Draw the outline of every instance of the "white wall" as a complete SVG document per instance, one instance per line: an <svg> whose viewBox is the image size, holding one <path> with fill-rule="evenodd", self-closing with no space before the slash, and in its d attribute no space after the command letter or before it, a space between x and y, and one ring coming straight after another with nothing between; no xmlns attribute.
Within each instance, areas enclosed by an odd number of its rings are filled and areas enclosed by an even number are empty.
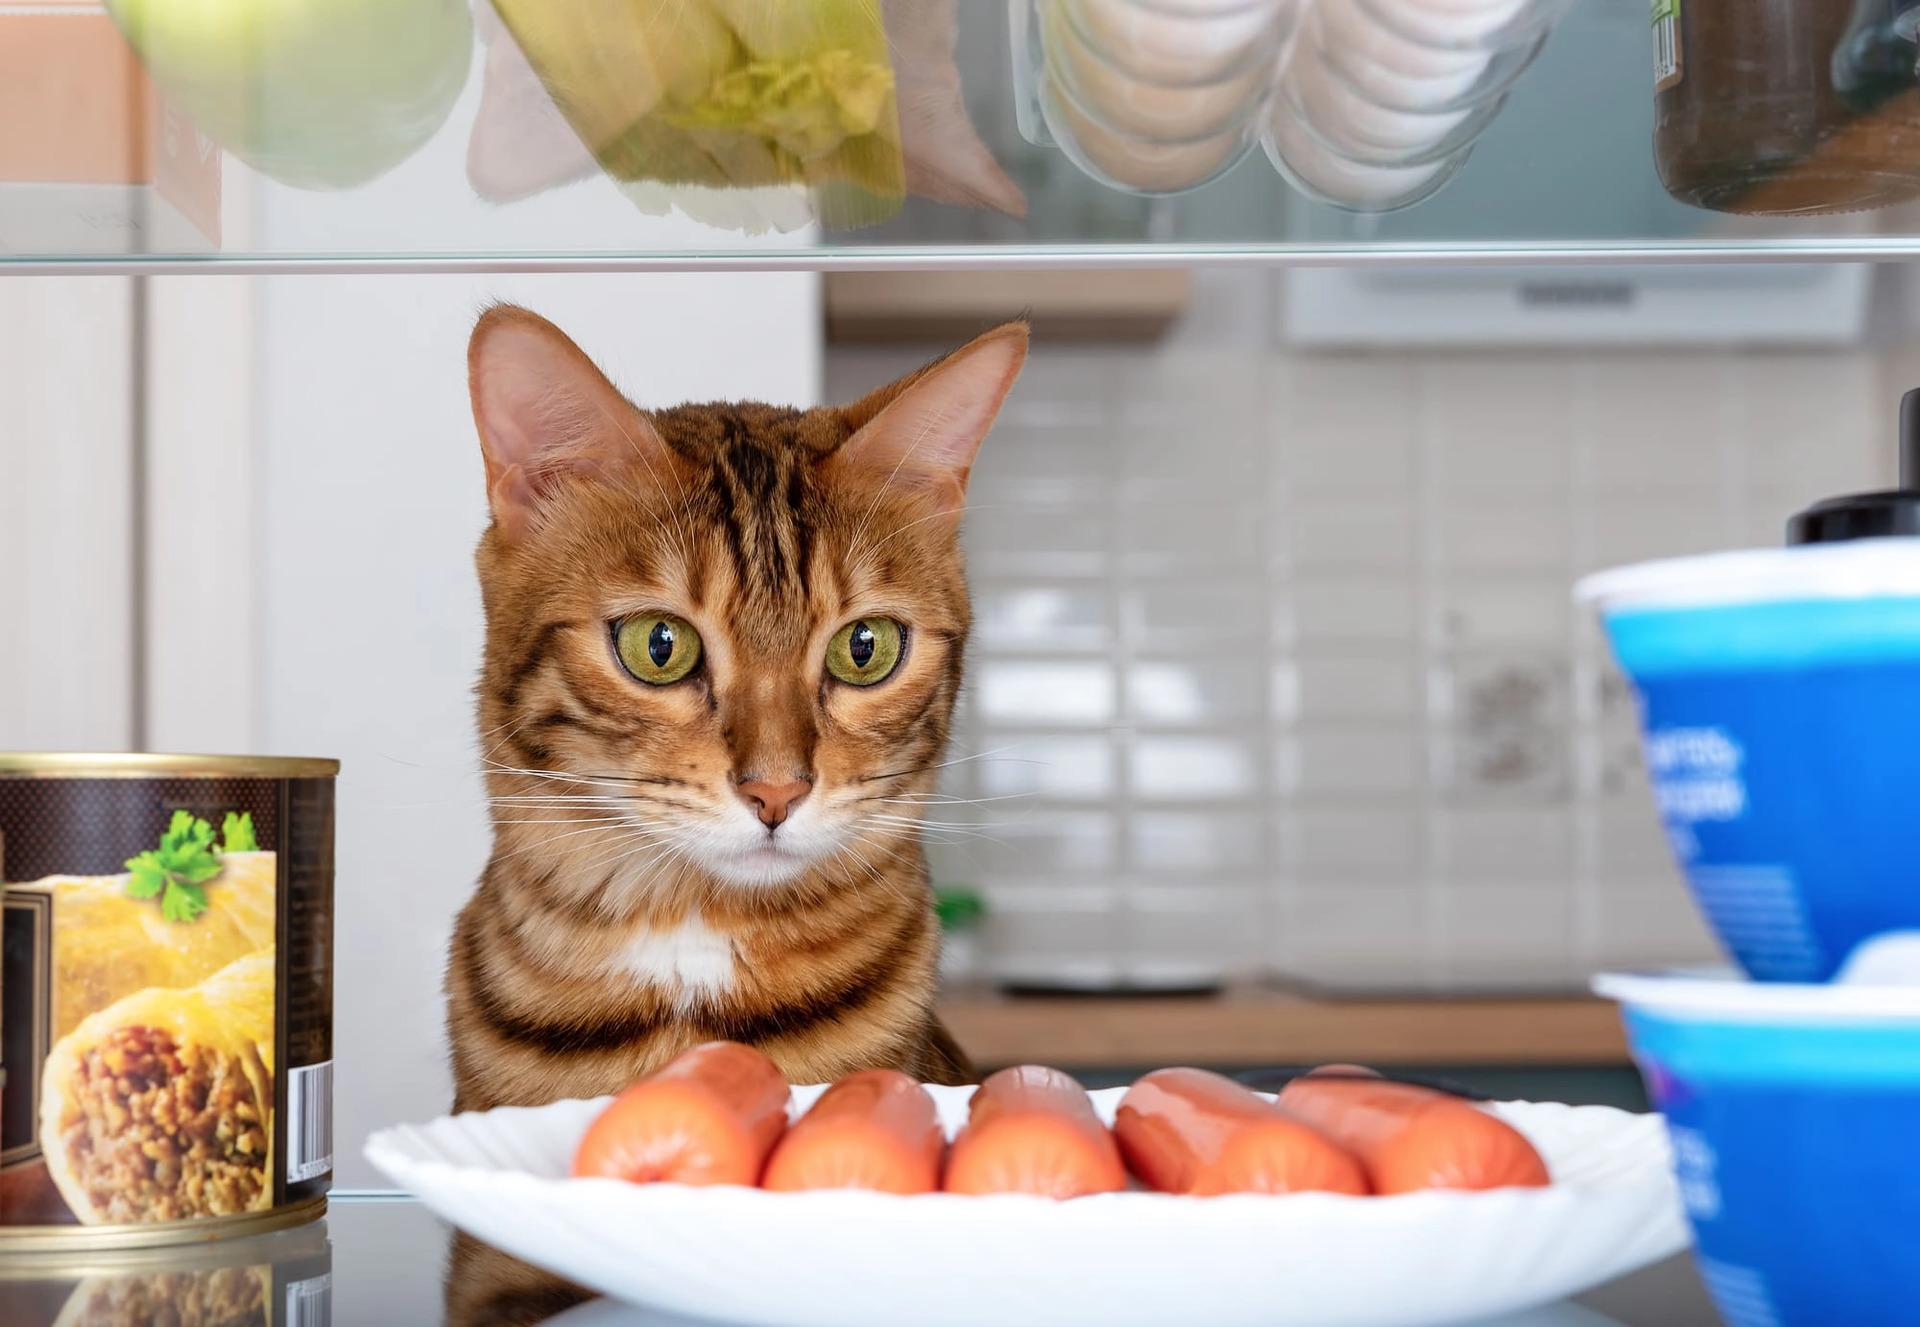
<svg viewBox="0 0 1920 1327"><path fill-rule="evenodd" d="M124 278L8 277L0 280L0 750L123 750L134 740L134 668L131 511L133 282Z"/></svg>
<svg viewBox="0 0 1920 1327"><path fill-rule="evenodd" d="M337 863L336 994L338 1184L378 1183L357 1155L360 1140L381 1123L429 1118L447 1109L440 984L450 918L470 892L488 849L470 708L482 637L471 551L485 521L481 471L465 383L465 344L474 316L491 299L520 301L564 327L641 405L744 396L807 405L817 398L819 371L817 279L804 274L518 277L296 277L259 282L256 311L257 608L260 644L254 729L260 751L340 757Z"/></svg>

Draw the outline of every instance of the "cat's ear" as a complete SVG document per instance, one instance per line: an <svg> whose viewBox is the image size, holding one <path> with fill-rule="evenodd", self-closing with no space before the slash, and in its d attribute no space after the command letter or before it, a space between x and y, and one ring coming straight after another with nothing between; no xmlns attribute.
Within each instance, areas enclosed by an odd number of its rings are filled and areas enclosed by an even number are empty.
<svg viewBox="0 0 1920 1327"><path fill-rule="evenodd" d="M543 495L562 477L623 469L662 477L676 468L674 458L644 415L631 405L568 337L545 319L516 306L496 305L482 315L471 337L468 356L470 396L485 463L489 504L499 529L511 541L524 535Z"/></svg>
<svg viewBox="0 0 1920 1327"><path fill-rule="evenodd" d="M974 458L1025 361L1029 333L1025 322L1012 322L995 328L928 367L871 394L841 412L857 431L831 456L830 464L837 476L852 476L922 493L957 518Z"/></svg>

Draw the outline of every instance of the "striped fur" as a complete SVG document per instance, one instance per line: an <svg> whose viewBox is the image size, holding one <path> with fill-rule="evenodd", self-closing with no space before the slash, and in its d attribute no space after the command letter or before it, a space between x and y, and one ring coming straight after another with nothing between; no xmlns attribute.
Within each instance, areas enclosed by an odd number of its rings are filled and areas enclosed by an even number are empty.
<svg viewBox="0 0 1920 1327"><path fill-rule="evenodd" d="M644 414L628 404L557 329L520 309L494 308L475 329L470 364L493 517L477 554L487 625L477 710L494 822L492 857L454 932L446 979L457 1111L611 1092L697 1042L722 1036L759 1045L794 1082L823 1082L860 1067L895 1066L940 1083L970 1081L971 1067L932 1015L939 936L917 820L939 777L970 619L956 530L971 456L1025 356L1025 326L1009 325L849 407L797 411L752 403L686 406ZM706 656L693 677L661 688L636 682L616 662L611 624L639 611L673 612L698 628ZM827 640L847 621L880 615L908 624L907 654L889 679L869 688L836 682L822 670ZM736 787L745 778L810 779L788 822L766 831Z"/></svg>

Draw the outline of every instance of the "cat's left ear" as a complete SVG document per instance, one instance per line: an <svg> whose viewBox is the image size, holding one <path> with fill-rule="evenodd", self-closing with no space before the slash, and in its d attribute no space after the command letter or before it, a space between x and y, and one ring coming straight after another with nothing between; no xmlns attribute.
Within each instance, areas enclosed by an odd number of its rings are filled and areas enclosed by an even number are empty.
<svg viewBox="0 0 1920 1327"><path fill-rule="evenodd" d="M1013 322L997 327L921 371L880 390L842 412L858 429L830 458L829 465L837 473L921 493L958 518L973 460L1026 359L1029 336L1025 322Z"/></svg>
<svg viewBox="0 0 1920 1327"><path fill-rule="evenodd" d="M497 526L510 542L520 539L532 525L547 494L565 478L617 472L649 476L657 483L676 473L677 462L644 415L626 400L573 341L547 320L516 306L496 305L480 317L469 345L469 386L485 464L488 500Z"/></svg>

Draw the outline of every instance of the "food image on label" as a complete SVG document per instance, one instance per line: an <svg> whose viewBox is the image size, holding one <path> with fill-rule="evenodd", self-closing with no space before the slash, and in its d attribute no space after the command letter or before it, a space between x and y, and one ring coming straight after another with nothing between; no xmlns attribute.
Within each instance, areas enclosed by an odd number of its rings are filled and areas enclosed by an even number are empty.
<svg viewBox="0 0 1920 1327"><path fill-rule="evenodd" d="M40 1141L50 1177L82 1223L162 1221L260 1211L270 1207L274 951L269 947L237 961L197 986L183 990L148 987L87 1018L56 1045L46 1061L41 1086Z"/></svg>
<svg viewBox="0 0 1920 1327"><path fill-rule="evenodd" d="M59 930L53 971L53 1036L64 1036L89 1015L117 999L146 987L189 987L236 959L274 944L276 867L275 854L255 851L223 855L220 873L202 885L207 901L201 914L189 921L168 920L157 902L133 897L128 891L130 876L56 877L9 888L12 899L45 893Z"/></svg>
<svg viewBox="0 0 1920 1327"><path fill-rule="evenodd" d="M32 1140L8 1148L8 1161L40 1159L65 1208L83 1224L167 1221L265 1210L272 1202L271 1174L277 855L259 851L251 814L229 812L219 831L207 820L177 809L156 843L129 856L122 875L52 876L8 887L9 909L35 919L32 957L42 974L35 1042L52 1042L15 1081L38 1117Z"/></svg>
<svg viewBox="0 0 1920 1327"><path fill-rule="evenodd" d="M326 1189L331 1166L330 1016L331 786L311 795L320 816L305 816L293 790L321 780L101 780L105 794L21 791L26 781L0 779L0 823L6 827L3 1032L8 1079L0 1107L0 1232L22 1226L135 1226L262 1214ZM42 814L48 802L93 814L77 820ZM243 1313L205 1321L268 1321ZM288 1102L288 1069L293 1073L298 1104ZM287 1115L297 1116L295 1138L284 1133Z"/></svg>

